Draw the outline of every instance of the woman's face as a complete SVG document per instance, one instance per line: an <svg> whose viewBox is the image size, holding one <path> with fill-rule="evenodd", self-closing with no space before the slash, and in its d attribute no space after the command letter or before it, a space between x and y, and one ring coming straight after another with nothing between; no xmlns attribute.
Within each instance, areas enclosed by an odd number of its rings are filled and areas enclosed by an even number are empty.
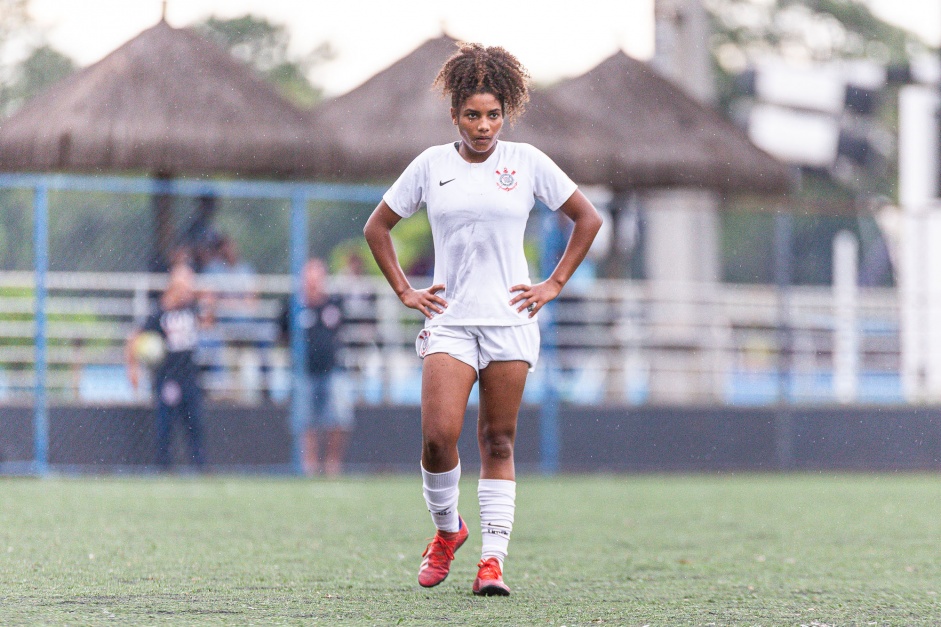
<svg viewBox="0 0 941 627"><path fill-rule="evenodd" d="M320 259L312 259L305 263L303 277L305 290L308 297L318 296L325 291L328 275L327 267Z"/></svg>
<svg viewBox="0 0 941 627"><path fill-rule="evenodd" d="M500 101L495 95L488 93L482 93L469 96L459 109L451 109L452 120L458 127L462 142L461 153L464 158L472 162L482 162L486 160L496 147L497 139L503 124L503 111Z"/></svg>
<svg viewBox="0 0 941 627"><path fill-rule="evenodd" d="M162 297L162 305L165 310L170 310L180 308L189 304L195 300L195 275L189 267L182 264L178 264L172 268L169 277L169 283Z"/></svg>

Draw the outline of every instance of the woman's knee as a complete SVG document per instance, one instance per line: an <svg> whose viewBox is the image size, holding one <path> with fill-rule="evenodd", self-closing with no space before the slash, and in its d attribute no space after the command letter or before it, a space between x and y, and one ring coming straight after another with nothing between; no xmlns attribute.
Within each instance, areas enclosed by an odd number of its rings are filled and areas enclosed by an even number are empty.
<svg viewBox="0 0 941 627"><path fill-rule="evenodd" d="M479 435L479 443L481 455L493 459L508 459L512 457L515 439L515 432L509 431L483 430Z"/></svg>
<svg viewBox="0 0 941 627"><path fill-rule="evenodd" d="M457 450L459 433L455 433L450 430L426 429L423 433L422 441L423 447L423 452L426 458L431 459L438 459L451 456Z"/></svg>

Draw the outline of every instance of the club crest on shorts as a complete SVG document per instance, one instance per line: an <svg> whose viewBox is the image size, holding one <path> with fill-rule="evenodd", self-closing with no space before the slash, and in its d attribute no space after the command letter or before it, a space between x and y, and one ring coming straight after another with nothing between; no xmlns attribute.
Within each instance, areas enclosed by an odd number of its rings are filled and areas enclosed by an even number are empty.
<svg viewBox="0 0 941 627"><path fill-rule="evenodd" d="M420 358L424 358L428 349L428 344L431 333L429 329L422 329L418 335L416 342L416 349Z"/></svg>
<svg viewBox="0 0 941 627"><path fill-rule="evenodd" d="M505 191L512 191L518 184L514 176L516 174L515 170L511 171L505 167L501 170L495 170L498 177L497 186Z"/></svg>

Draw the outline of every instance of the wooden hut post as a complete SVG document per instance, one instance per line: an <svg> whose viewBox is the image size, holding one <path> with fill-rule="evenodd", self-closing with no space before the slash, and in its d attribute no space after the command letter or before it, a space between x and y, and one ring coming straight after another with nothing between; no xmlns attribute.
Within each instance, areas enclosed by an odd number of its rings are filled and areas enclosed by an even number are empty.
<svg viewBox="0 0 941 627"><path fill-rule="evenodd" d="M154 229L153 247L151 260L148 265L151 272L165 272L169 270L171 259L172 248L176 242L176 230L173 212L173 196L163 187L169 184L172 177L168 172L158 172L155 177L157 189L151 198L151 207Z"/></svg>

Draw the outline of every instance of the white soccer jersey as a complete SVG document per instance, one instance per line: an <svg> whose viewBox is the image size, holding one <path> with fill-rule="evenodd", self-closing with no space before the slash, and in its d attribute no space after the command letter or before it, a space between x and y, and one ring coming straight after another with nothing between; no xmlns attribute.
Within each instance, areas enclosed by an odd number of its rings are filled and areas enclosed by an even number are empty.
<svg viewBox="0 0 941 627"><path fill-rule="evenodd" d="M527 220L537 198L555 211L576 191L576 184L546 155L529 144L500 141L484 163L467 163L452 144L431 147L417 157L382 197L390 208L402 217L410 217L425 203L433 236L435 256L434 283L445 284L445 291L439 294L449 303L444 312L426 321L426 325L513 326L533 322L527 312L518 313L509 303L513 296L509 287L531 283L524 253L524 234Z"/></svg>

